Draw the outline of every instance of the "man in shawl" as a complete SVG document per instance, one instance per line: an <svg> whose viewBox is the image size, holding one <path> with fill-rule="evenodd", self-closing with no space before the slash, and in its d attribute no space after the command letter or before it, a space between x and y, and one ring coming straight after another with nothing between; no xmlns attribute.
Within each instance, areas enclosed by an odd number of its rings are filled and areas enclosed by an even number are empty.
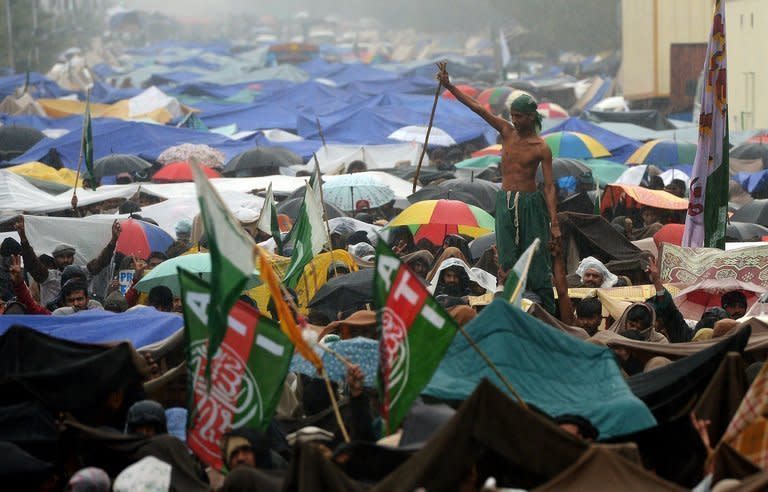
<svg viewBox="0 0 768 492"><path fill-rule="evenodd" d="M520 96L510 103L510 122L493 114L474 99L452 85L443 64L437 76L438 80L460 101L480 116L500 133L502 149L501 159L502 189L497 195L495 216L497 244L500 270L506 271L513 267L518 258L537 237L546 245L551 240L550 249L558 244L561 235L557 217L556 196L552 172L552 154L547 144L538 134L541 128L541 116L537 110L537 102L528 95ZM527 287L541 298L543 306L551 313L555 312L550 252L541 247L535 255L528 273ZM540 163L544 181L544 194L538 191L535 178Z"/></svg>
<svg viewBox="0 0 768 492"><path fill-rule="evenodd" d="M615 274L611 273L603 263L592 256L582 259L575 273L580 277L582 286L592 288L608 288L613 287L618 283L618 278Z"/></svg>

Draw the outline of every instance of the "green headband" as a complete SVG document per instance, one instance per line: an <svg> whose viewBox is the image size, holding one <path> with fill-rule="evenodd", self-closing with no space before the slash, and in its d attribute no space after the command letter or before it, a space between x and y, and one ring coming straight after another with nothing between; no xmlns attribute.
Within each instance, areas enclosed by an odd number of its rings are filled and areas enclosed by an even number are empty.
<svg viewBox="0 0 768 492"><path fill-rule="evenodd" d="M526 94L522 94L513 100L510 104L510 110L526 114L534 114L536 118L534 123L539 131L542 127L542 116L537 110L538 104L532 97Z"/></svg>

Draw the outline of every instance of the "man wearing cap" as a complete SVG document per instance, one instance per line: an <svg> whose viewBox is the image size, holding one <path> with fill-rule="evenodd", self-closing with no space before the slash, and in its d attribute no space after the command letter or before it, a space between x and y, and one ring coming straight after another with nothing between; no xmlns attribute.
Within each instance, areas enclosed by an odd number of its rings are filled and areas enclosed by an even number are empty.
<svg viewBox="0 0 768 492"><path fill-rule="evenodd" d="M25 232L24 218L20 217L15 226L20 238L20 242L25 269L40 286L40 304L45 306L57 298L61 289L61 277L64 270L67 266L73 264L76 251L74 246L62 243L55 247L52 253L55 261L55 268L49 269L41 262L29 242ZM110 264L121 229L119 222L115 220L112 226L112 235L109 242L97 257L88 262L86 267L90 275L96 275Z"/></svg>
<svg viewBox="0 0 768 492"><path fill-rule="evenodd" d="M502 149L501 158L502 190L497 194L496 207L496 227L497 247L500 267L504 272L513 267L518 258L537 237L544 244L548 244L551 238L550 248L556 247L561 235L557 217L556 196L552 171L552 154L547 144L538 134L541 128L541 116L537 110L537 102L529 95L521 95L510 103L510 122L493 114L474 99L452 85L444 64L440 64L440 71L436 77L456 98L480 116L500 133ZM532 261L528 275L527 287L541 298L543 306L551 313L556 312L552 285L550 252L545 248L539 248ZM544 181L543 194L537 190L536 175L540 163Z"/></svg>

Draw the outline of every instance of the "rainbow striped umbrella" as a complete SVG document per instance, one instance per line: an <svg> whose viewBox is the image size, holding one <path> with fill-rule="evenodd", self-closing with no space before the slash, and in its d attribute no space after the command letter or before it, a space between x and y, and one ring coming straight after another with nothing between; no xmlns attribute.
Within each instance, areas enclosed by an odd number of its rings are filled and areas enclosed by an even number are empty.
<svg viewBox="0 0 768 492"><path fill-rule="evenodd" d="M494 112L497 114L503 112L507 103L507 98L515 90L509 87L502 86L485 89L477 95L477 100L480 104L490 108Z"/></svg>
<svg viewBox="0 0 768 492"><path fill-rule="evenodd" d="M448 234L466 234L474 238L495 231L495 222L492 216L478 207L455 200L439 200L426 200L415 203L404 210L389 223L386 227L408 226L414 236L415 241L425 238L430 240L433 244L440 245Z"/></svg>
<svg viewBox="0 0 768 492"><path fill-rule="evenodd" d="M665 139L658 139L647 142L640 147L627 159L626 163L631 165L646 164L655 165L660 168L664 169L675 166L693 164L696 155L697 145L692 143L678 141Z"/></svg>
<svg viewBox="0 0 768 492"><path fill-rule="evenodd" d="M582 159L606 157L612 155L602 144L592 137L583 133L566 131L559 132L548 134L543 137L549 146L552 152L553 158L562 157L567 158Z"/></svg>

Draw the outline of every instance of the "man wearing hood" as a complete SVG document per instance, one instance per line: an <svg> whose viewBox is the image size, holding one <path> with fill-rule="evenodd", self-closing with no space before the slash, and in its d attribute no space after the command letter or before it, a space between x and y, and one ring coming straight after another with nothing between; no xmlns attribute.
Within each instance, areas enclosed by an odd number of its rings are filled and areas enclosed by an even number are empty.
<svg viewBox="0 0 768 492"><path fill-rule="evenodd" d="M615 274L611 273L601 261L591 256L581 260L576 272L580 279L583 286L591 288L608 288L616 286L619 279Z"/></svg>
<svg viewBox="0 0 768 492"><path fill-rule="evenodd" d="M61 278L63 272L66 267L73 264L76 251L75 247L67 244L61 244L55 247L52 253L55 261L55 268L49 269L41 262L29 242L25 232L24 218L20 217L15 226L20 238L20 242L25 269L40 286L40 304L44 306L56 299L62 287ZM112 226L112 235L109 242L97 257L89 262L86 266L89 275L96 275L109 265L112 258L121 229L119 222L115 220Z"/></svg>

